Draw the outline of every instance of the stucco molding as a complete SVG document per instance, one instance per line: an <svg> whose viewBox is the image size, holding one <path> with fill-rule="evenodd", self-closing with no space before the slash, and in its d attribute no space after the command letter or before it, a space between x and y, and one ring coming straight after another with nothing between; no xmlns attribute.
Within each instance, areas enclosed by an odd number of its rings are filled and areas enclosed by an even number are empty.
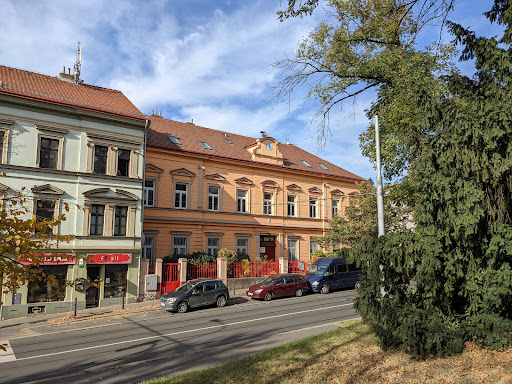
<svg viewBox="0 0 512 384"><path fill-rule="evenodd" d="M195 177L196 175L196 174L184 168L180 168L170 171L170 173L174 176L178 176L191 177Z"/></svg>

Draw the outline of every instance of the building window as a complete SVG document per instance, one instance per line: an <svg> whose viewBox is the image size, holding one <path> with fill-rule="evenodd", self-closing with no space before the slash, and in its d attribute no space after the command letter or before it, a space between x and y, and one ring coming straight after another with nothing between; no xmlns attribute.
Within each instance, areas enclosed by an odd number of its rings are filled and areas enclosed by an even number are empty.
<svg viewBox="0 0 512 384"><path fill-rule="evenodd" d="M310 168L312 168L312 167L309 163L304 160L300 160L304 165Z"/></svg>
<svg viewBox="0 0 512 384"><path fill-rule="evenodd" d="M7 159L8 139L8 132L10 131L5 131L0 129L0 164L5 164Z"/></svg>
<svg viewBox="0 0 512 384"><path fill-rule="evenodd" d="M93 169L94 173L101 174L106 174L107 169L108 147L104 146L100 146L96 145L95 147L94 145L94 167Z"/></svg>
<svg viewBox="0 0 512 384"><path fill-rule="evenodd" d="M220 188L215 186L209 186L208 189L208 210L213 211L219 211L219 194Z"/></svg>
<svg viewBox="0 0 512 384"><path fill-rule="evenodd" d="M126 235L127 213L128 209L127 207L115 207L114 229L114 236L126 236Z"/></svg>
<svg viewBox="0 0 512 384"><path fill-rule="evenodd" d="M317 200L316 198L310 197L309 202L309 217L312 218L317 218Z"/></svg>
<svg viewBox="0 0 512 384"><path fill-rule="evenodd" d="M295 217L296 215L297 200L297 196L295 195L288 195L287 200L288 201L287 206L287 213L289 217Z"/></svg>
<svg viewBox="0 0 512 384"><path fill-rule="evenodd" d="M319 250L319 246L315 241L311 240L310 241L310 254L314 252Z"/></svg>
<svg viewBox="0 0 512 384"><path fill-rule="evenodd" d="M131 151L130 150L118 149L117 152L118 156L117 169L117 176L129 176Z"/></svg>
<svg viewBox="0 0 512 384"><path fill-rule="evenodd" d="M51 200L37 200L36 203L35 215L37 221L52 221L55 216L55 201ZM52 228L48 226L44 233L50 234L54 231ZM38 232L40 231L35 231Z"/></svg>
<svg viewBox="0 0 512 384"><path fill-rule="evenodd" d="M144 235L144 242L142 250L142 258L148 260L151 266L154 262L154 256L155 252L154 251L155 240L154 236Z"/></svg>
<svg viewBox="0 0 512 384"><path fill-rule="evenodd" d="M208 238L207 241L207 252L208 254L216 257L219 250L219 246L220 240L219 238Z"/></svg>
<svg viewBox="0 0 512 384"><path fill-rule="evenodd" d="M45 302L64 301L66 289L66 277L68 268L67 265L57 265L55 266L40 266L38 275L41 277L41 280L36 279L36 280L28 282L28 287L27 302L30 303Z"/></svg>
<svg viewBox="0 0 512 384"><path fill-rule="evenodd" d="M203 148L208 150L212 150L212 149L206 142L200 141L199 142L203 147Z"/></svg>
<svg viewBox="0 0 512 384"><path fill-rule="evenodd" d="M233 142L229 139L226 138L225 141L229 144L233 144Z"/></svg>
<svg viewBox="0 0 512 384"><path fill-rule="evenodd" d="M174 144L179 144L177 145L181 144L178 139L174 136L168 135L169 140Z"/></svg>
<svg viewBox="0 0 512 384"><path fill-rule="evenodd" d="M266 215L272 215L272 206L273 194L268 192L265 192L263 195L263 214Z"/></svg>
<svg viewBox="0 0 512 384"><path fill-rule="evenodd" d="M123 297L123 292L126 292L126 285L127 277L128 265L110 265L106 264L105 267L104 297L107 298L116 298Z"/></svg>
<svg viewBox="0 0 512 384"><path fill-rule="evenodd" d="M248 255L249 254L248 249L248 239L239 239L241 238L237 239L237 245L236 250L237 248L237 253L243 253Z"/></svg>
<svg viewBox="0 0 512 384"><path fill-rule="evenodd" d="M271 142L267 142L266 145L266 150L268 151L272 151L272 144Z"/></svg>
<svg viewBox="0 0 512 384"><path fill-rule="evenodd" d="M187 207L187 196L188 184L184 183L176 183L175 186L175 208L184 209L188 208Z"/></svg>
<svg viewBox="0 0 512 384"><path fill-rule="evenodd" d="M297 255L297 240L288 240L288 260L290 261L294 261L298 260Z"/></svg>
<svg viewBox="0 0 512 384"><path fill-rule="evenodd" d="M183 255L187 254L187 238L185 237L174 237L173 240L173 254L178 255Z"/></svg>
<svg viewBox="0 0 512 384"><path fill-rule="evenodd" d="M144 187L144 206L152 207L154 206L155 188L155 180L145 180Z"/></svg>
<svg viewBox="0 0 512 384"><path fill-rule="evenodd" d="M332 216L333 218L339 215L339 211L340 201L339 199L332 199Z"/></svg>
<svg viewBox="0 0 512 384"><path fill-rule="evenodd" d="M90 235L103 235L104 220L104 216L105 206L103 205L97 205L95 204L91 206L90 227Z"/></svg>
<svg viewBox="0 0 512 384"><path fill-rule="evenodd" d="M59 140L41 137L39 159L39 168L57 169L58 160L59 156Z"/></svg>
<svg viewBox="0 0 512 384"><path fill-rule="evenodd" d="M328 166L327 168L323 163L318 163L318 164L321 168L325 170L329 170Z"/></svg>
<svg viewBox="0 0 512 384"><path fill-rule="evenodd" d="M242 213L248 213L248 191L246 190L237 190L237 212Z"/></svg>

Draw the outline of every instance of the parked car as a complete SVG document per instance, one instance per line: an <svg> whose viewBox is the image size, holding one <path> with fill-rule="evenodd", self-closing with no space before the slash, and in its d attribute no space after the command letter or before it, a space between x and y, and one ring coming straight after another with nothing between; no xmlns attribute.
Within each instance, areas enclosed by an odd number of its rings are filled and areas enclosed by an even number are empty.
<svg viewBox="0 0 512 384"><path fill-rule="evenodd" d="M161 308L171 312L176 312L183 313L187 312L189 308L193 308L215 304L219 307L224 307L229 299L229 292L227 287L221 280L213 279L196 279L191 280L177 288L173 291L163 294L160 299L160 304Z"/></svg>
<svg viewBox="0 0 512 384"><path fill-rule="evenodd" d="M276 275L271 275L267 277L260 283L249 287L246 291L247 295L252 298L262 299L269 301L274 298L290 296L295 296L299 297L303 295L303 293L308 291L308 286L306 281L302 275L296 274L278 274Z"/></svg>
<svg viewBox="0 0 512 384"><path fill-rule="evenodd" d="M313 292L320 292L326 295L330 290L351 287L359 287L359 279L362 272L353 264L348 264L344 258L335 258L321 257L316 259L312 266L309 268L305 277Z"/></svg>

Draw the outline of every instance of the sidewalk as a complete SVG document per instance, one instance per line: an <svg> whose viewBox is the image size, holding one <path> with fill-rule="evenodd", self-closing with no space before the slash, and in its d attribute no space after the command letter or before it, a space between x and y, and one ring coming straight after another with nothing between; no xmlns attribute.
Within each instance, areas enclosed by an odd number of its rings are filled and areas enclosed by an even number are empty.
<svg viewBox="0 0 512 384"><path fill-rule="evenodd" d="M125 309L123 310L121 305L116 305L104 307L96 307L79 310L74 318L74 312L66 312L55 314L40 314L0 321L0 340L10 339L28 335L32 333L30 329L37 326L52 325L67 323L71 323L88 319L95 319L106 318L114 316L135 314L139 313L159 310L159 300L151 300L147 301L125 304Z"/></svg>

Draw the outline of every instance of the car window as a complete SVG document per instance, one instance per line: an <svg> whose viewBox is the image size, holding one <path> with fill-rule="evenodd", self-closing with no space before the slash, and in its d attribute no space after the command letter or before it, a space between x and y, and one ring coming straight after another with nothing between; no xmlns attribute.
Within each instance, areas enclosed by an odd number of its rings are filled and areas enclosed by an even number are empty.
<svg viewBox="0 0 512 384"><path fill-rule="evenodd" d="M286 279L282 278L278 280L277 284L283 285L285 284L285 280Z"/></svg>
<svg viewBox="0 0 512 384"><path fill-rule="evenodd" d="M295 282L295 280L293 276L290 276L285 278L286 284L290 284Z"/></svg>
<svg viewBox="0 0 512 384"><path fill-rule="evenodd" d="M192 293L195 294L203 293L204 288L204 284L200 283L202 284L198 284L193 288Z"/></svg>
<svg viewBox="0 0 512 384"><path fill-rule="evenodd" d="M328 271L330 272L328 273L334 274L335 272L335 270L334 265L330 265Z"/></svg>
<svg viewBox="0 0 512 384"><path fill-rule="evenodd" d="M348 271L359 271L360 269L356 267L356 265L354 262L353 264L349 264L348 267Z"/></svg>
<svg viewBox="0 0 512 384"><path fill-rule="evenodd" d="M218 287L216 287L216 282L212 281L210 281L205 283L205 291L209 291L214 290Z"/></svg>
<svg viewBox="0 0 512 384"><path fill-rule="evenodd" d="M296 282L300 282L304 281L304 278L301 276L295 276L295 280Z"/></svg>
<svg viewBox="0 0 512 384"><path fill-rule="evenodd" d="M337 267L337 271L338 273L342 273L347 271L346 266L347 265L338 264Z"/></svg>

